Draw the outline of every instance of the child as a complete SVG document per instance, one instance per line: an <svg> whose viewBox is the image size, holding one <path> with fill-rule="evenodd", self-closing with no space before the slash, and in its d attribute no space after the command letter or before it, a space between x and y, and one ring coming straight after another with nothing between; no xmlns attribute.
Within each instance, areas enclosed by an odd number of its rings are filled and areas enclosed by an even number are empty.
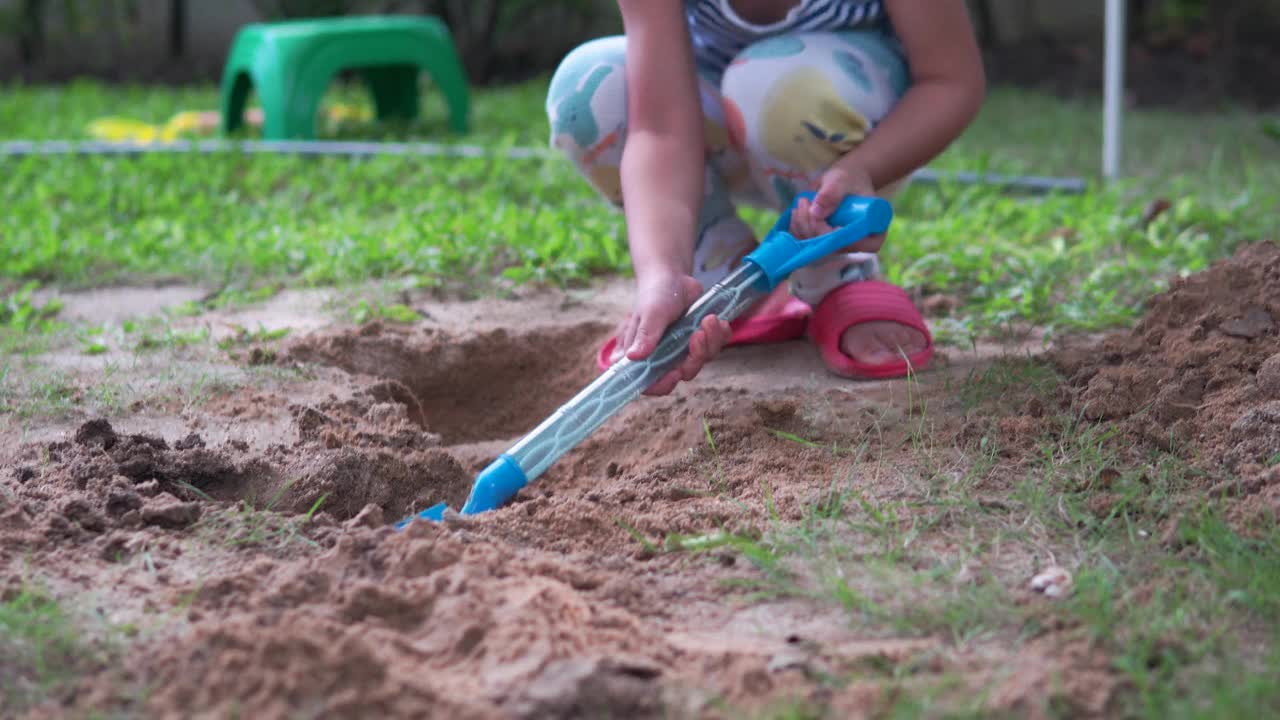
<svg viewBox="0 0 1280 720"><path fill-rule="evenodd" d="M985 91L984 71L963 0L618 0L626 35L587 42L567 55L552 78L547 103L553 145L565 152L591 185L624 213L637 287L632 311L598 356L602 369L623 356L641 360L653 350L663 331L704 291L727 274L758 242L749 226L736 215L735 202L782 211L804 188L817 191L814 204L801 200L790 231L803 239L831 230L825 220L845 195L889 195L914 171L943 151L975 117ZM903 289L875 279L876 254L885 238L878 235L792 275L791 281L732 324L709 317L691 340L688 359L647 391L652 395L667 394L682 380L689 380L725 345L780 341L809 335L830 370L846 377L897 377L924 366L932 355L932 339L923 319Z"/></svg>

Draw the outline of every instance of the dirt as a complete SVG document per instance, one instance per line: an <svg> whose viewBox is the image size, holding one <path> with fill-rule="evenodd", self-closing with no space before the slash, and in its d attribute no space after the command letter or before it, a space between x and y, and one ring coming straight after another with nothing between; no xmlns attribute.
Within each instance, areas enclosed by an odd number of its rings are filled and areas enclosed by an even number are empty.
<svg viewBox="0 0 1280 720"><path fill-rule="evenodd" d="M248 444L238 440L212 448L195 432L171 441L152 435L119 435L105 419L92 420L80 426L71 441L52 442L18 455L15 475L17 501L38 501L72 494L92 510L92 526L66 515L73 528L102 532L102 516L123 527L155 519L155 524L171 523L166 518L184 517L184 511L139 505L138 489L184 500L198 512L197 500L245 501L256 507L288 513L304 513L323 499L324 512L346 520L371 503L390 514L407 512L431 497L464 498L469 479L464 469L439 449L439 439L408 423L404 405L377 401L381 393L375 390L338 403L296 408L298 440L291 445L276 444L261 453L250 452ZM330 428L342 421L339 432Z"/></svg>
<svg viewBox="0 0 1280 720"><path fill-rule="evenodd" d="M707 371L704 384L631 405L502 509L484 516L393 529L392 523L440 500L460 507L475 472L593 377L592 354L613 328L569 300L563 321L521 331L482 325L465 333L430 321L407 327L378 325L310 332L281 347L272 362L281 369L306 365L329 379L326 393L253 388L220 394L184 423L145 417L93 418L68 429L64 437L23 442L1 477L0 555L14 588L30 576L33 557L43 584L72 594L92 585L114 620L150 627L123 662L106 667L35 714L54 717L90 707L165 716L200 707L200 716L297 717L311 714L476 717L715 716L718 701L752 708L791 690L811 692L810 664L838 667L915 643L919 653L937 640L867 639L812 604L780 602L741 608L728 581L752 572L733 552L710 552L698 558L662 552L664 538L731 531L758 538L772 521L795 522L829 481L827 450L795 444L777 433L795 433L817 442L854 442L903 414L891 406L909 393L889 383L850 384L822 373L811 347L799 342L775 349L738 348L736 361ZM219 441L205 440L198 428L218 428ZM975 362L956 355L955 373ZM798 661L796 643L810 647Z"/></svg>
<svg viewBox="0 0 1280 720"><path fill-rule="evenodd" d="M1068 379L1072 403L1089 419L1118 423L1123 431L1158 449L1188 453L1204 468L1216 494L1244 490L1256 492L1273 485L1280 446L1280 291L1280 245L1266 242L1243 246L1235 255L1200 273L1171 281L1169 289L1151 298L1145 316L1130 330L1112 334L1097 343L1064 348L1052 358Z"/></svg>
<svg viewBox="0 0 1280 720"><path fill-rule="evenodd" d="M837 484L868 503L930 505L946 482L961 482L982 435L1001 439L998 463L1028 452L1018 442L1047 432L1054 398L1033 397L982 417L957 399L957 388L1000 356L1026 357L1037 345L950 349L915 381L850 382L828 374L807 342L732 349L671 396L633 402L496 512L394 528L395 522L441 500L459 508L476 473L594 376L593 354L612 329L597 307L570 295L455 305L423 301L419 324L352 327L308 321L264 361L283 381L220 391L198 408L174 415L155 406L43 428L7 442L15 449L0 465L0 593L37 581L105 625L137 628L120 652L28 714L40 718L106 714L201 717L737 717L795 699L824 705L839 717L874 717L905 687L946 681L939 692L983 693L986 710L1039 718L1049 706L1081 716L1106 716L1122 683L1106 653L1050 623L1025 641L996 634L958 643L949 631L868 625L837 604L808 596L750 596L743 590L769 576L768 565L719 542L721 538L761 539L778 526L799 526L833 499ZM1232 472L1220 494L1265 497L1278 478L1265 467L1280 420L1280 347L1277 334L1280 251L1264 242L1201 274L1174 282L1135 329L1049 354L1068 379L1060 401L1097 422L1114 422L1154 447L1173 441ZM1031 611L1052 600L1026 586L1050 559L1000 548L966 560L956 584L996 583ZM928 529L900 550L903 566L922 570L958 552L967 531L944 506L920 522ZM976 485L978 504L999 510L999 488ZM685 541L702 552L669 551ZM1099 493L1098 512L1116 499Z"/></svg>

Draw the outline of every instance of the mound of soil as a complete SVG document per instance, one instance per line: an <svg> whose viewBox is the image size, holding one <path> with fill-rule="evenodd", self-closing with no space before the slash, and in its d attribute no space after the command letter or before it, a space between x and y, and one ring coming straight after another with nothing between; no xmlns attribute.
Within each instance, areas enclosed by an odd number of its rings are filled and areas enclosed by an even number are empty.
<svg viewBox="0 0 1280 720"><path fill-rule="evenodd" d="M333 716L452 717L494 717L496 708L531 717L572 716L564 707L628 708L650 718L657 709L656 681L675 654L661 638L641 631L640 621L626 612L588 601L581 590L593 587L591 579L567 565L544 561L530 565L477 535L430 523L416 523L400 534L386 527L349 529L331 550L302 562L262 562L216 579L197 595L193 608L218 620L197 624L185 642L158 644L132 680L156 689L148 707L163 714L197 706L212 717L233 714L237 708L258 717L293 717L311 706ZM513 691L542 676L566 672L565 664L597 653L613 662L592 667L546 699ZM102 703L120 702L113 688L98 686Z"/></svg>
<svg viewBox="0 0 1280 720"><path fill-rule="evenodd" d="M1217 263L1206 271L1172 281L1168 290L1153 297L1144 318L1130 331L1115 333L1091 346L1062 348L1052 358L1069 380L1074 404L1090 419L1117 422L1127 431L1158 448L1192 452L1205 468L1224 470L1256 489L1280 479L1277 475L1280 447L1280 248L1272 241L1243 246L1233 257Z"/></svg>
<svg viewBox="0 0 1280 720"><path fill-rule="evenodd" d="M443 499L453 503L464 500L470 484L470 474L430 436L408 422L406 405L387 401L386 387L375 385L372 390L344 401L294 408L299 439L292 446L276 445L256 454L241 440L210 448L196 432L173 442L148 434L119 434L107 420L97 419L82 424L71 439L26 448L3 484L11 492L0 493L0 539L5 550L38 547L51 539L87 540L111 531L154 527L177 530L196 524L206 509L229 503L292 515L319 512L336 520L349 520L370 505L391 517L404 515Z"/></svg>

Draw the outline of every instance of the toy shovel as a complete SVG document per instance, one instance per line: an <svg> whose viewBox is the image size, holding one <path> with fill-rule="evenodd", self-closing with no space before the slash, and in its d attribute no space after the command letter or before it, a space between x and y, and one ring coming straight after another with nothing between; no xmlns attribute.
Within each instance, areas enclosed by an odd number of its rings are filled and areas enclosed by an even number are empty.
<svg viewBox="0 0 1280 720"><path fill-rule="evenodd" d="M836 229L825 235L799 241L788 232L795 203L785 211L760 245L743 259L741 265L694 302L682 317L670 325L651 354L642 360L620 359L482 471L473 484L468 499L458 514L471 515L492 510L504 504L527 484L541 475L548 467L682 361L687 352L689 340L709 314L730 322L798 270L870 236L887 231L893 215L891 205L884 199L848 196L826 221ZM443 502L397 523L400 529L416 518L441 521L448 506ZM812 191L796 196L813 199Z"/></svg>

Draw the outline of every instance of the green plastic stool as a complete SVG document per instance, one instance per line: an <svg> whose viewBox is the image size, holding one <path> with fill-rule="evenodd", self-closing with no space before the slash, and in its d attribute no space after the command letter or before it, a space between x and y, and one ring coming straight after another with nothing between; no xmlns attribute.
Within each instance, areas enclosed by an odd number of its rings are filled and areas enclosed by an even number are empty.
<svg viewBox="0 0 1280 720"><path fill-rule="evenodd" d="M236 34L221 81L221 125L223 133L235 132L243 123L243 112L250 89L256 88L264 113L263 138L271 140L314 139L320 100L338 72L357 70L371 91L379 120L417 118L420 104L418 82L419 72L426 70L449 104L449 127L460 134L468 131L470 108L467 82L448 28L438 18L427 16L361 16L356 17L248 24Z"/></svg>

